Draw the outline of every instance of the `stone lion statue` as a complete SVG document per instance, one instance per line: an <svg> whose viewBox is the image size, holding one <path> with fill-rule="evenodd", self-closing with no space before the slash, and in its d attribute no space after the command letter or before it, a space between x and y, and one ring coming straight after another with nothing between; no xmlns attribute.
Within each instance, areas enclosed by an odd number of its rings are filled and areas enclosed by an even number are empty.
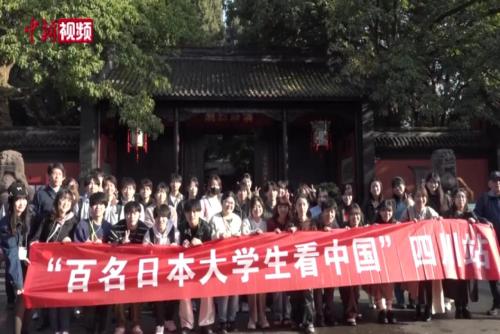
<svg viewBox="0 0 500 334"><path fill-rule="evenodd" d="M27 179L25 173L25 169L23 157L21 153L13 150L6 150L0 152L0 204L4 204L7 203L8 196L7 191L10 185L16 180L23 182L26 186L28 190L30 201L33 197L34 191L28 185Z"/></svg>

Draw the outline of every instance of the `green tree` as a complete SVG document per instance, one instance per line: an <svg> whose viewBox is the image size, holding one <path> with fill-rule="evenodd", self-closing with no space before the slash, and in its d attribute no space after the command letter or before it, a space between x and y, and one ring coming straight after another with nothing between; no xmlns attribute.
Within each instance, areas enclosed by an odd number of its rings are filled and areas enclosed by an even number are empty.
<svg viewBox="0 0 500 334"><path fill-rule="evenodd" d="M209 35L209 31L201 31L199 8L193 2L181 0L146 0L142 1L124 0L76 0L72 1L0 0L0 119L5 121L3 125L9 125L8 97L15 95L29 96L33 91L40 89L53 89L65 102L85 99L91 101L108 100L119 112L121 122L131 128L140 128L154 136L164 130L161 121L153 114L154 104L152 94L156 91L168 87L168 67L163 58L171 52L173 47L202 40ZM47 42L40 42L42 31L37 29L33 45L24 30L32 18L49 22L57 18L90 17L94 22L94 40L92 44L71 44L65 45ZM116 67L123 68L133 76L139 85L138 91L129 91L118 85L107 80L107 75L111 69ZM19 69L22 87L12 85L11 75L13 68Z"/></svg>
<svg viewBox="0 0 500 334"><path fill-rule="evenodd" d="M310 52L322 52L339 83L350 86L361 95L366 96L376 112L376 120L384 125L433 126L446 126L467 127L472 119L481 119L500 124L500 75L499 67L500 43L500 7L496 0L447 0L443 1L389 0L233 0L227 2L227 21L230 37L240 46L250 46L265 50L280 47L305 49Z"/></svg>
<svg viewBox="0 0 500 334"><path fill-rule="evenodd" d="M392 0L360 1L337 0L330 2L329 38L330 42L330 65L341 81L346 81L367 95L384 122L395 121L394 125L405 124L412 126L468 126L471 120L481 118L500 124L500 112L494 94L500 87L500 76L498 59L500 39L500 8L497 1L469 1L459 0L437 1L400 1Z"/></svg>
<svg viewBox="0 0 500 334"><path fill-rule="evenodd" d="M226 2L226 11L229 43L242 47L269 50L283 48L289 48L298 49L310 52L325 52L328 46L327 33L327 0L232 0Z"/></svg>
<svg viewBox="0 0 500 334"><path fill-rule="evenodd" d="M197 21L201 23L198 29L201 29L200 37L203 38L192 42L194 46L217 46L222 44L224 32L223 11L223 0L194 0L194 4L198 11L198 16Z"/></svg>

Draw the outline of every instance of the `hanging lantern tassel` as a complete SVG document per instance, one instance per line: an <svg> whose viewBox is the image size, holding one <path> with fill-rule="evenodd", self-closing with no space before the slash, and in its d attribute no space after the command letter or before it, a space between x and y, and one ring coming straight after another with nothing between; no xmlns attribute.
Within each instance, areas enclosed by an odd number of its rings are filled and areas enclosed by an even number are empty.
<svg viewBox="0 0 500 334"><path fill-rule="evenodd" d="M131 137L130 128L127 132L127 153L130 153L131 147Z"/></svg>
<svg viewBox="0 0 500 334"><path fill-rule="evenodd" d="M323 121L311 121L312 135L312 149L317 152L322 146L328 151L330 150L332 145L331 140L330 127L331 121L321 120Z"/></svg>
<svg viewBox="0 0 500 334"><path fill-rule="evenodd" d="M130 130L128 131L127 144L127 151L129 154L132 148L135 150L136 162L140 161L139 160L139 150L142 148L146 154L148 151L147 135L140 130L141 129L136 129L132 131Z"/></svg>

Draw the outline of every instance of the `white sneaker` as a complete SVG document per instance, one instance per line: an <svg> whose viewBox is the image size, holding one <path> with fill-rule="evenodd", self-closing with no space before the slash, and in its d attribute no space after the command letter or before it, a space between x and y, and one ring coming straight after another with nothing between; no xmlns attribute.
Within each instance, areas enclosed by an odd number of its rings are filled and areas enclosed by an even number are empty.
<svg viewBox="0 0 500 334"><path fill-rule="evenodd" d="M164 327L162 326L156 326L155 334L163 334L164 332Z"/></svg>
<svg viewBox="0 0 500 334"><path fill-rule="evenodd" d="M134 334L143 334L143 332L140 326L141 325L136 325L132 328L131 333ZM163 333L163 332L164 331L160 332Z"/></svg>
<svg viewBox="0 0 500 334"><path fill-rule="evenodd" d="M260 328L265 329L266 329L270 328L270 325L268 321L266 320L268 319L265 319L259 323Z"/></svg>
<svg viewBox="0 0 500 334"><path fill-rule="evenodd" d="M247 327L250 330L254 330L256 329L256 325L254 320L250 319L249 320Z"/></svg>
<svg viewBox="0 0 500 334"><path fill-rule="evenodd" d="M116 327L114 333L115 334L125 334L125 327L119 326L120 327Z"/></svg>
<svg viewBox="0 0 500 334"><path fill-rule="evenodd" d="M315 333L315 329L313 324L308 324L305 331L307 334L311 334Z"/></svg>
<svg viewBox="0 0 500 334"><path fill-rule="evenodd" d="M166 322L165 320L164 326L167 330L167 331L171 332L175 332L177 330L175 322L171 320L167 320Z"/></svg>

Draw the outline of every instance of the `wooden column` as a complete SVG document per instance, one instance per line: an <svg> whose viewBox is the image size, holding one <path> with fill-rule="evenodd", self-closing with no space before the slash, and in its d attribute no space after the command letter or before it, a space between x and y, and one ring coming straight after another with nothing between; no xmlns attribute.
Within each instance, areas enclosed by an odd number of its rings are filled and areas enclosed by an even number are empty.
<svg viewBox="0 0 500 334"><path fill-rule="evenodd" d="M98 157L99 153L98 151L99 129L99 113L95 106L86 101L81 103L80 118L80 148L79 152L80 170L80 176L85 176L94 168L98 167Z"/></svg>
<svg viewBox="0 0 500 334"><path fill-rule="evenodd" d="M174 155L173 159L174 163L174 169L175 173L179 174L180 149L180 145L179 124L179 112L177 108L175 108L174 111L174 130L173 134L174 138Z"/></svg>
<svg viewBox="0 0 500 334"><path fill-rule="evenodd" d="M356 187L358 198L363 199L359 202L362 203L367 198L369 189L369 184L375 175L375 153L374 130L374 117L373 112L366 103L361 103L360 110L356 113L355 122L355 140L356 162L356 174L355 178L356 182Z"/></svg>
<svg viewBox="0 0 500 334"><path fill-rule="evenodd" d="M288 172L289 168L288 157L288 141L287 120L287 114L285 110L283 110L282 113L282 138L283 154L282 159L283 157L283 165L282 176L283 180L288 180Z"/></svg>

